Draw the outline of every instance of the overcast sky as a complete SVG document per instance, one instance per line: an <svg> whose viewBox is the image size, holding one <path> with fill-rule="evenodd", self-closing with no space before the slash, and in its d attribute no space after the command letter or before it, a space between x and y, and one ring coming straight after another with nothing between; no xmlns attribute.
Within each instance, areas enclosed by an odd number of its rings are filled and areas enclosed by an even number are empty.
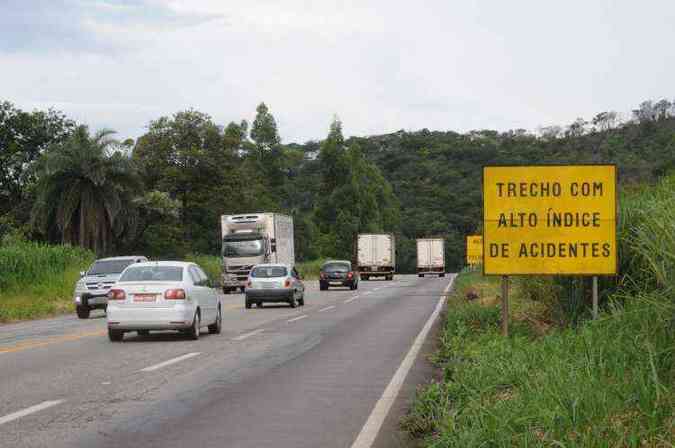
<svg viewBox="0 0 675 448"><path fill-rule="evenodd" d="M375 135L403 129L453 130L526 128L531 131L543 125L568 124L579 116L589 119L596 113L609 109L627 113L644 99L675 98L675 1L609 1L573 0L395 1L203 0L0 0L0 100L8 100L25 109L53 107L94 128L117 129L120 138L140 136L152 120L190 107L210 114L218 124L254 118L256 104L264 100L276 118L284 143L324 138L334 113L342 119L346 135Z"/></svg>

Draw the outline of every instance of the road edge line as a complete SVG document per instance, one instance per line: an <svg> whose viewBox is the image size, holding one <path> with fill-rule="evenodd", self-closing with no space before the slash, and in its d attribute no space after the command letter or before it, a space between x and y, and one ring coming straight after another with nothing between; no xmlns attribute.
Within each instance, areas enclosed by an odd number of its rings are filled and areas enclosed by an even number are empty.
<svg viewBox="0 0 675 448"><path fill-rule="evenodd" d="M401 388L428 334L441 311L445 303L448 292L454 282L454 275L445 289L434 310L422 329L418 334L408 352L396 371L383 393L376 403L369 416L351 447L352 448L369 448L373 445L386 418L394 402L397 398Z"/></svg>

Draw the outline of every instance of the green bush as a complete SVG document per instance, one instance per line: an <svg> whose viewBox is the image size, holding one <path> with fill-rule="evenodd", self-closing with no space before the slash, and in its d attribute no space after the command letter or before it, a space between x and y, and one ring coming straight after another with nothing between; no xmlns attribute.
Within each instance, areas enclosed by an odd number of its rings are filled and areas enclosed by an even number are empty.
<svg viewBox="0 0 675 448"><path fill-rule="evenodd" d="M22 241L6 241L0 248L0 317L0 321L4 321L38 317L72 309L71 301L75 283L79 278L79 272L86 269L94 260L94 254L84 249L64 245L54 246Z"/></svg>

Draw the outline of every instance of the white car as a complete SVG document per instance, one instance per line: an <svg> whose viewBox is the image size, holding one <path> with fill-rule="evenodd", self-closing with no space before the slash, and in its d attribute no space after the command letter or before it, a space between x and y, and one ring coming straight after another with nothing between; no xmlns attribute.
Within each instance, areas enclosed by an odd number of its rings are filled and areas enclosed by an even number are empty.
<svg viewBox="0 0 675 448"><path fill-rule="evenodd" d="M245 307L250 309L254 302L260 309L264 302L285 302L294 308L298 304L304 307L304 294L305 288L300 276L296 269L290 265L278 264L259 264L252 269L249 275L245 293Z"/></svg>
<svg viewBox="0 0 675 448"><path fill-rule="evenodd" d="M125 332L136 331L140 335L147 335L152 330L177 330L185 332L193 339L199 339L202 326L207 326L210 333L219 334L222 327L222 308L219 296L204 271L196 263L167 261L159 261L133 264L126 268L115 285L108 293L107 320L108 334L111 341L122 341Z"/></svg>

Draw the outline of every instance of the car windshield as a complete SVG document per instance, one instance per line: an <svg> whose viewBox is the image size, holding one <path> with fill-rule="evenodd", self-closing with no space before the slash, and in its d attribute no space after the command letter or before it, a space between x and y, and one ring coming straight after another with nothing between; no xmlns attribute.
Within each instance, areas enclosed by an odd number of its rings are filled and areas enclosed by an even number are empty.
<svg viewBox="0 0 675 448"><path fill-rule="evenodd" d="M263 254L263 241L259 238L254 240L226 241L223 242L223 256L228 257L243 257L258 256Z"/></svg>
<svg viewBox="0 0 675 448"><path fill-rule="evenodd" d="M287 269L282 266L260 266L254 268L251 273L251 277L258 278L266 278L283 277L287 276Z"/></svg>
<svg viewBox="0 0 675 448"><path fill-rule="evenodd" d="M346 263L331 263L324 265L324 266L322 270L325 272L348 272L350 269L350 265Z"/></svg>
<svg viewBox="0 0 675 448"><path fill-rule="evenodd" d="M179 266L139 266L137 267L131 267L125 271L119 281L120 282L156 281L183 281L183 267Z"/></svg>
<svg viewBox="0 0 675 448"><path fill-rule="evenodd" d="M96 261L92 266L87 273L87 275L96 275L117 274L121 273L126 267L135 262L133 259L125 259L123 260L112 260Z"/></svg>

